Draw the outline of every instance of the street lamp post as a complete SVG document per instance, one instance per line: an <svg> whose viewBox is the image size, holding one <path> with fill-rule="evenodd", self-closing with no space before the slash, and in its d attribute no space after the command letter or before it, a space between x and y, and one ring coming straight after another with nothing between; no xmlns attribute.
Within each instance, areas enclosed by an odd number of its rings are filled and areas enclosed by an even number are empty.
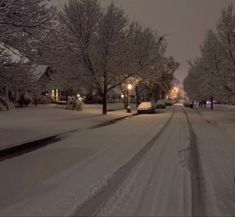
<svg viewBox="0 0 235 217"><path fill-rule="evenodd" d="M132 91L132 86L133 85L129 84L127 86L127 91L128 97L127 95L128 100L127 107L127 112L130 113L131 113L130 99L131 89Z"/></svg>

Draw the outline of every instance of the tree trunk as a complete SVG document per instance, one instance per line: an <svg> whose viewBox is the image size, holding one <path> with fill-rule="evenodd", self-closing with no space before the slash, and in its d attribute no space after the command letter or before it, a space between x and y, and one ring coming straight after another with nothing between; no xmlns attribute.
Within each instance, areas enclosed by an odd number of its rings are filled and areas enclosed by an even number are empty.
<svg viewBox="0 0 235 217"><path fill-rule="evenodd" d="M7 86L6 86L2 89L4 89L4 95L7 100L9 99L9 90Z"/></svg>
<svg viewBox="0 0 235 217"><path fill-rule="evenodd" d="M191 106L192 110L194 107L194 103L195 101L193 99Z"/></svg>
<svg viewBox="0 0 235 217"><path fill-rule="evenodd" d="M107 91L108 93L107 88L107 73L105 70L103 75L104 77L103 91L102 98L103 109L102 107L102 114L105 115L107 114Z"/></svg>
<svg viewBox="0 0 235 217"><path fill-rule="evenodd" d="M107 114L107 93L104 93L102 96L102 114L105 115Z"/></svg>
<svg viewBox="0 0 235 217"><path fill-rule="evenodd" d="M214 100L213 96L210 98L211 106L210 107L212 111L214 108L214 102L213 102Z"/></svg>
<svg viewBox="0 0 235 217"><path fill-rule="evenodd" d="M136 105L138 108L139 102L139 93L138 88L137 86L135 90L136 92Z"/></svg>
<svg viewBox="0 0 235 217"><path fill-rule="evenodd" d="M122 96L123 96L121 100L122 100L124 108L125 110L127 107L127 100L126 93L124 89L120 89L122 90Z"/></svg>
<svg viewBox="0 0 235 217"><path fill-rule="evenodd" d="M124 103L124 109L127 109L128 103L128 99L126 94L124 94L124 99L123 97Z"/></svg>
<svg viewBox="0 0 235 217"><path fill-rule="evenodd" d="M232 99L231 101L232 96L230 96L232 95L228 96L228 104L231 105L232 105Z"/></svg>

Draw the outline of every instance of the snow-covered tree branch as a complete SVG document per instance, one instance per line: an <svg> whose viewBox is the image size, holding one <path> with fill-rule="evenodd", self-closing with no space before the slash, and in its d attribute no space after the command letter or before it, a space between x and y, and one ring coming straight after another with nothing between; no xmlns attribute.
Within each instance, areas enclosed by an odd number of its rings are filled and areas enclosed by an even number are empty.
<svg viewBox="0 0 235 217"><path fill-rule="evenodd" d="M205 100L209 98L213 101L213 98L221 99L226 98L229 102L231 97L235 95L235 61L234 57L235 51L235 15L233 11L233 7L229 6L226 10L223 10L220 18L217 25L217 32L213 32L212 30L209 30L203 45L201 49L201 56L192 64L190 66L188 75L184 82L186 90L190 98L198 100ZM213 102L212 107L213 109Z"/></svg>
<svg viewBox="0 0 235 217"><path fill-rule="evenodd" d="M13 89L22 89L22 84L27 84L29 90L32 78L28 79L30 75L30 66L34 63L37 53L39 41L43 39L53 24L52 18L55 12L55 8L47 6L48 0L1 0L0 3L0 66L0 89L4 88Z"/></svg>
<svg viewBox="0 0 235 217"><path fill-rule="evenodd" d="M109 91L118 86L134 75L146 73L150 66L155 64L164 54L166 46L165 40L163 36L159 36L149 28L144 28L136 23L130 23L127 16L123 10L112 3L107 8L102 8L97 0L70 0L58 14L58 23L56 32L50 34L44 44L49 46L43 49L43 60L47 62L58 71L56 80L75 78L82 84L93 89L102 97L103 103L103 114L106 114L107 108L106 98ZM54 48L50 45L56 45Z"/></svg>

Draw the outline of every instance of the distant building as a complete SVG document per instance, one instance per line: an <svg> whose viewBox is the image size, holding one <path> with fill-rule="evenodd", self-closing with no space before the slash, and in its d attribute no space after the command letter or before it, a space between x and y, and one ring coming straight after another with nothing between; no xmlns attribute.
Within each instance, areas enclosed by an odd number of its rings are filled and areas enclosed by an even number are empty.
<svg viewBox="0 0 235 217"><path fill-rule="evenodd" d="M118 103L122 102L122 93L120 88L117 87L113 89L108 92L107 97L107 102L110 103Z"/></svg>
<svg viewBox="0 0 235 217"><path fill-rule="evenodd" d="M66 101L69 96L77 96L78 94L85 99L86 102L91 103L101 103L102 101L101 97L97 94L95 90L89 90L88 88L82 87L78 87L76 91L68 87L66 90L61 90L54 85L53 82L52 77L55 72L51 67L41 65L36 67L35 68L34 72L33 72L37 87L39 100L43 103L51 102L55 102ZM122 103L123 101L121 88L120 87L116 87L108 92L107 97L107 102L110 103ZM135 90L133 90L130 97L132 102L135 102Z"/></svg>
<svg viewBox="0 0 235 217"><path fill-rule="evenodd" d="M50 67L43 65L38 65L33 72L35 81L37 87L39 100L40 100L45 103L50 102L56 102L61 100L61 96L62 92L57 88L53 87L52 75L56 72L50 68L52 67Z"/></svg>

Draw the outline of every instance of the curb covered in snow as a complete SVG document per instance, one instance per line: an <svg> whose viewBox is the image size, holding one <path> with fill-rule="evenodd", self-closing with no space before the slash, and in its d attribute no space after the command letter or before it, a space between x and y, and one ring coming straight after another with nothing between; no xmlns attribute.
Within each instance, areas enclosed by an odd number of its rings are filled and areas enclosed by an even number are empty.
<svg viewBox="0 0 235 217"><path fill-rule="evenodd" d="M0 150L0 161L4 161L4 160L12 158L41 148L54 143L58 142L62 140L60 137L61 136L70 133L77 132L78 130L79 129L75 129L67 132L64 132L46 137L32 141L25 143L17 145ZM133 113L135 114L128 115L122 116L124 117L115 118L111 120L105 121L103 123L89 127L88 129L94 129L98 128L103 127L117 123L119 121L124 120L127 118L131 118L137 115L137 113Z"/></svg>

